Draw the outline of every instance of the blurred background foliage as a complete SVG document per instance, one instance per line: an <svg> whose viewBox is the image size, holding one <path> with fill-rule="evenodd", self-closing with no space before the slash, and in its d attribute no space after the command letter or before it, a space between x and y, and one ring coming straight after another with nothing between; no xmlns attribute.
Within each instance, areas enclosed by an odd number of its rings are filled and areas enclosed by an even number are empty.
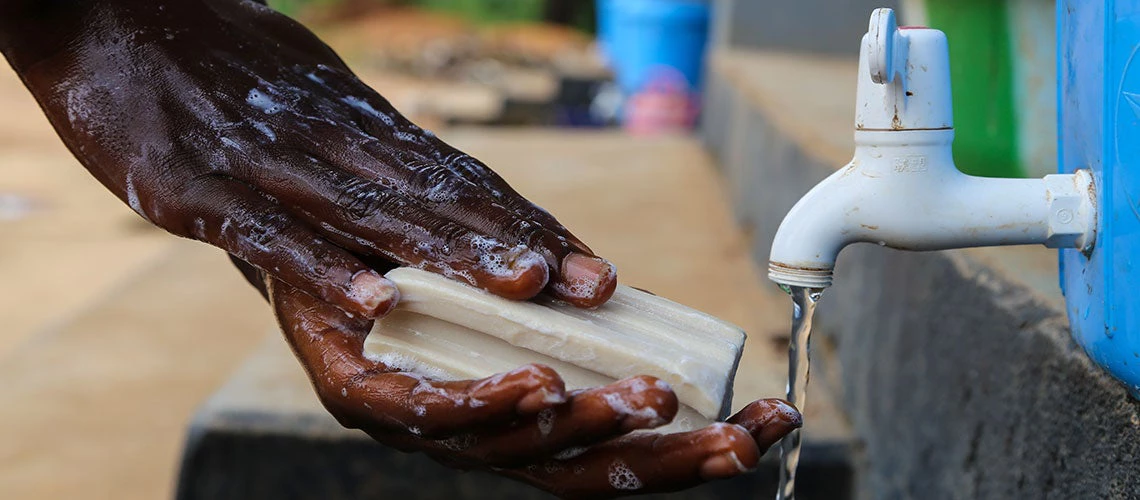
<svg viewBox="0 0 1140 500"><path fill-rule="evenodd" d="M397 6L416 7L453 15L478 25L527 22L548 22L569 25L586 32L593 32L595 23L595 0L270 0L270 5L288 15L300 18L313 17L326 17L331 14L358 12L378 7L392 7Z"/></svg>
<svg viewBox="0 0 1140 500"><path fill-rule="evenodd" d="M593 111L596 96L613 78L598 54L594 39L596 0L269 0L269 5L305 24L342 56L356 72L410 118L428 128L451 124L589 126L610 125L613 119Z"/></svg>

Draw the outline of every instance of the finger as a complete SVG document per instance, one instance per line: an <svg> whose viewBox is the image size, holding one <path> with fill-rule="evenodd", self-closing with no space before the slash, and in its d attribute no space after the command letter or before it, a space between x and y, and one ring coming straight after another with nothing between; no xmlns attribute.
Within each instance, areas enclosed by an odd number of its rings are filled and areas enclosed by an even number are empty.
<svg viewBox="0 0 1140 500"><path fill-rule="evenodd" d="M500 176L481 161L437 139L433 152L435 159L478 186L491 196L493 200L515 213L517 218L530 221L559 236L578 252L586 254L594 255L587 245L575 236L550 213L527 199L516 191Z"/></svg>
<svg viewBox="0 0 1140 500"><path fill-rule="evenodd" d="M328 234L347 236L372 253L411 266L439 273L510 299L529 299L543 289L548 279L547 264L542 257L525 246L507 243L493 237L481 235L467 227L431 213L414 200L408 199L393 188L339 171L314 158L308 158L306 163L284 161L260 170L255 181L281 203L298 208L297 215Z"/></svg>
<svg viewBox="0 0 1140 500"><path fill-rule="evenodd" d="M552 369L539 365L531 365L481 380L444 382L430 379L430 370L397 357L368 358L364 352L364 341L371 328L371 323L349 317L343 312L279 280L271 280L269 288L276 315L289 343L306 369L325 407L346 426L363 429L371 433L400 432L442 437L477 430L515 420L521 416L532 415L566 400L564 383Z"/></svg>
<svg viewBox="0 0 1140 500"><path fill-rule="evenodd" d="M229 178L210 176L197 179L188 186L184 198L187 212L195 214L195 220L183 229L183 233L221 248L244 261L346 311L372 318L386 314L398 301L398 291L393 283L369 268L348 252L326 241L264 196L242 183Z"/></svg>
<svg viewBox="0 0 1140 500"><path fill-rule="evenodd" d="M592 255L593 253L588 246L576 237L551 214L528 200L516 191L499 175L479 160L452 147L442 141L438 141L435 158L473 183L480 186L497 202L515 213L518 219L531 221L562 237L579 252Z"/></svg>
<svg viewBox="0 0 1140 500"><path fill-rule="evenodd" d="M369 140L354 136L349 140L323 141L321 137L344 137L344 132L337 127L318 122L310 125L315 132L299 138L310 143L308 147L323 154L330 163L359 178L378 183L397 181L403 184L405 195L417 201L428 210L482 234L494 236L505 242L524 245L546 258L549 273L549 292L556 297L581 307L596 307L608 300L616 288L616 267L596 255L547 212L519 195L500 177L480 162L456 150L404 118L388 102L361 83L358 92L364 97L343 98L345 104L356 111L358 124L363 132L370 135ZM399 147L391 147L393 141L399 142Z"/></svg>
<svg viewBox="0 0 1140 500"><path fill-rule="evenodd" d="M762 455L746 429L729 423L717 423L699 430L674 434L634 434L594 447L577 457L560 461L551 461L526 468L503 471L508 475L529 482L563 497L600 497L674 491L685 489L710 480L727 478L747 472L755 467Z"/></svg>
<svg viewBox="0 0 1140 500"><path fill-rule="evenodd" d="M449 217L486 234L492 234L505 241L526 245L545 257L550 271L548 290L553 296L581 307L597 307L609 299L616 288L617 278L616 266L597 256L546 211L531 203L517 193L498 176L472 157L458 152L438 140L433 140L433 151L443 148L456 153L434 160L413 162L408 167L412 174L407 181L418 187L415 192L444 192L449 195L440 197L434 208ZM400 160L388 150L365 146L365 150L382 162L392 163ZM358 175L367 175L367 168L357 165Z"/></svg>
<svg viewBox="0 0 1140 500"><path fill-rule="evenodd" d="M582 391L572 395L568 403L545 410L513 427L501 432L492 432L478 438L477 442L466 449L465 455L482 463L503 467L518 465L549 457L564 450L590 446L639 429L648 429L660 426L672 420L678 409L678 399L668 386L649 376L639 376L622 380L606 386ZM453 443L441 443L449 448Z"/></svg>
<svg viewBox="0 0 1140 500"><path fill-rule="evenodd" d="M749 431L762 453L793 430L802 427L803 418L799 411L789 403L780 399L765 399L752 402L726 421L738 425Z"/></svg>

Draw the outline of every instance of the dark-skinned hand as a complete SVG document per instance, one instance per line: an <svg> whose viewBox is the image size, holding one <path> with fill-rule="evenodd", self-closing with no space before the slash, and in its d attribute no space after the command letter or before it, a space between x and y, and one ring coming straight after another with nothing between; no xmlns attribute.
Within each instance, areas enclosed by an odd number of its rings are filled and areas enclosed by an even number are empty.
<svg viewBox="0 0 1140 500"><path fill-rule="evenodd" d="M69 149L101 183L148 221L176 235L204 241L228 252L246 276L268 296L281 326L325 406L343 425L364 430L379 441L406 451L420 451L454 467L490 469L564 496L604 496L677 490L753 468L764 450L800 423L799 413L779 400L756 401L726 422L684 434L629 433L665 424L677 411L676 395L650 377L637 377L599 388L568 392L555 372L538 364L480 381L434 381L365 359L362 345L374 319L388 313L400 298L397 288L379 273L396 265L421 267L515 300L529 299L541 291L584 308L604 304L616 286L616 271L547 213L518 194L488 167L409 122L351 72L334 52L302 26L257 2L246 0L0 0L0 49L32 93ZM617 396L625 405L606 404Z"/></svg>

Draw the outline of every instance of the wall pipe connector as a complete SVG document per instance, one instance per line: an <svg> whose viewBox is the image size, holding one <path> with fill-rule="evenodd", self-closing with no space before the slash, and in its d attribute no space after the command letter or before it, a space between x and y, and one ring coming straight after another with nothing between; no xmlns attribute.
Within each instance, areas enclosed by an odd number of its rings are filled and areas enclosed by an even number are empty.
<svg viewBox="0 0 1140 500"><path fill-rule="evenodd" d="M850 243L867 242L898 249L916 251L1002 245L1041 244L1054 248L1091 248L1095 241L1096 217L1094 180L1088 171L1046 176L1042 179L1005 179L968 176L954 166L951 149L953 138L948 52L945 34L934 29L897 27L891 9L876 9L860 52L855 131L856 151L850 163L814 187L788 213L776 233L769 261L769 278L782 285L821 288L830 287L836 257Z"/></svg>

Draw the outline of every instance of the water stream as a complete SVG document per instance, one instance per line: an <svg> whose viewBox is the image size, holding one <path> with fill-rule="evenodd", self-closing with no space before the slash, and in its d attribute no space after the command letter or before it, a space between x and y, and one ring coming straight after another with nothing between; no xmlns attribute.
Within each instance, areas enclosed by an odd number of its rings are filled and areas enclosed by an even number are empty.
<svg viewBox="0 0 1140 500"><path fill-rule="evenodd" d="M806 401L806 390L809 377L809 340L815 307L822 293L820 289L797 287L788 288L793 301L793 316L789 348L789 374L785 398L803 412ZM795 495L795 478L800 456L801 441L800 430L796 429L781 440L781 463L779 488L777 494L777 500L793 500Z"/></svg>

